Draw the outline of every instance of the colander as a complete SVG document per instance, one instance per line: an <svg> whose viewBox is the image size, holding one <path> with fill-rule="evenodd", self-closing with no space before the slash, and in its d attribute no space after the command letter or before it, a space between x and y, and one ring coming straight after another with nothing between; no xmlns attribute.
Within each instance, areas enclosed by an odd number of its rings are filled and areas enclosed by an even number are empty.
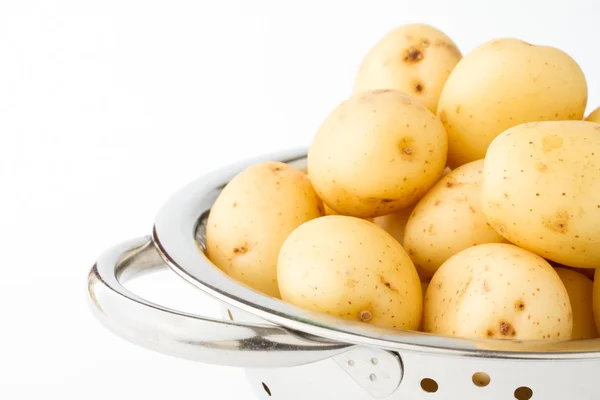
<svg viewBox="0 0 600 400"><path fill-rule="evenodd" d="M285 162L298 167L306 166L306 149L300 149L266 155L212 172L187 185L169 199L157 215L152 234L118 245L102 254L88 275L88 292L92 310L100 321L114 333L138 345L173 356L203 362L244 368L258 398L294 400L319 399L333 400L502 399L600 399L600 385L596 385L595 378L600 376L600 339L571 341L524 341L489 339L473 340L376 327L305 310L264 295L229 278L211 263L204 254L205 224L209 211L217 196L230 179L249 165L268 160ZM222 304L222 320L181 312L147 301L124 287L122 283L157 268L168 268Z"/></svg>

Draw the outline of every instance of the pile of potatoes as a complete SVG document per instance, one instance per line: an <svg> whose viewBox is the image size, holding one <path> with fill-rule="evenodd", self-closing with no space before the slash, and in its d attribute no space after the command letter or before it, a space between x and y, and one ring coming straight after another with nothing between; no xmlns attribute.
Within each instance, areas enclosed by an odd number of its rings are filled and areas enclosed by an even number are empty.
<svg viewBox="0 0 600 400"><path fill-rule="evenodd" d="M207 224L206 253L210 260L232 278L265 294L306 309L384 327L471 338L491 338L529 340L595 339L600 321L600 279L593 283L595 268L600 266L600 107L583 120L588 96L585 76L575 60L557 48L533 45L516 39L496 39L483 44L464 56L449 36L426 24L403 25L385 35L369 52L358 69L353 94L329 113L311 142L305 171L277 161L255 164L237 175L224 189L213 206Z"/></svg>

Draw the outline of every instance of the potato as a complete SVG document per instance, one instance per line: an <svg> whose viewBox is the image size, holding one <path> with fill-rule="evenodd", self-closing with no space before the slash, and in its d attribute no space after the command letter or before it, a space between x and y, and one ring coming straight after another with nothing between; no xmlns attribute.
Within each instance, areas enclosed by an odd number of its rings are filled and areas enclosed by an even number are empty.
<svg viewBox="0 0 600 400"><path fill-rule="evenodd" d="M594 268L584 268L572 267L564 266L564 268L567 268L572 270L585 276L591 280L593 281L595 276L595 273L596 269Z"/></svg>
<svg viewBox="0 0 600 400"><path fill-rule="evenodd" d="M496 138L490 146L484 164L484 181L482 189L482 209L492 227L511 242L553 261L569 266L594 268L600 265L600 228L598 224L600 217L600 125L582 121L555 121L524 124L510 129Z"/></svg>
<svg viewBox="0 0 600 400"><path fill-rule="evenodd" d="M487 147L496 136L509 128L525 122L552 120L582 120L587 102L587 84L582 71L576 62L561 50L545 46L535 46L516 39L499 39L483 44L462 59L451 73L441 94L437 112L448 133L449 146L448 163L452 168L485 157Z"/></svg>
<svg viewBox="0 0 600 400"><path fill-rule="evenodd" d="M335 212L335 211L325 204L324 205L324 211L325 215L339 215L339 214Z"/></svg>
<svg viewBox="0 0 600 400"><path fill-rule="evenodd" d="M500 242L505 242L504 238L488 225L486 218L481 209L480 195L483 178L483 160L479 160L464 165L454 170L443 178L418 202L411 215L406 226L403 244L409 255L416 266L425 270L432 274L448 259L453 255L467 248L478 244Z"/></svg>
<svg viewBox="0 0 600 400"><path fill-rule="evenodd" d="M595 279L594 277L593 284L593 297L592 295L593 305L592 303L593 309L594 319L597 331L600 331L600 279Z"/></svg>
<svg viewBox="0 0 600 400"><path fill-rule="evenodd" d="M555 262L551 260L547 260L555 269L560 268L564 268L575 271L576 272L582 274L588 278L593 281L594 280L595 272L595 268L580 268L576 267L568 266Z"/></svg>
<svg viewBox="0 0 600 400"><path fill-rule="evenodd" d="M321 199L338 214L349 215L362 218L379 216L395 212L412 205L439 179L446 164L447 142L446 133L439 119L418 102L395 90L381 90L354 95L331 112L319 129L308 152L308 169L310 178Z"/></svg>
<svg viewBox="0 0 600 400"><path fill-rule="evenodd" d="M409 207L393 213L373 218L373 223L383 229L387 232L393 237L402 245L404 238L405 227L414 207Z"/></svg>
<svg viewBox="0 0 600 400"><path fill-rule="evenodd" d="M558 274L568 293L572 309L573 317L573 324L572 339L591 339L598 337L594 319L592 298L593 296L593 281L581 274L570 269L562 268L554 268Z"/></svg>
<svg viewBox="0 0 600 400"><path fill-rule="evenodd" d="M412 213L413 207L412 206L397 212L373 218L372 222L383 229L391 235L402 245L403 243L406 224L411 213ZM421 282L428 282L434 274L416 265L415 266Z"/></svg>
<svg viewBox="0 0 600 400"><path fill-rule="evenodd" d="M404 234L407 222L415 206L412 206L390 214L389 214L373 218L371 221L391 234L402 246L404 241ZM446 167L442 173L442 177L451 172L450 168ZM326 214L329 207L325 206ZM420 277L421 273L417 267ZM429 278L433 275L431 274Z"/></svg>
<svg viewBox="0 0 600 400"><path fill-rule="evenodd" d="M430 282L421 282L421 283L423 298L425 297L427 289L428 289L429 283Z"/></svg>
<svg viewBox="0 0 600 400"><path fill-rule="evenodd" d="M556 272L543 258L511 244L489 243L468 248L458 253L445 262L434 275L429 285L424 302L423 329L427 332L469 338L491 338L529 340L560 339L570 339L573 327L571 306L567 291Z"/></svg>
<svg viewBox="0 0 600 400"><path fill-rule="evenodd" d="M599 123L600 125L600 107L597 107L586 119L586 121L597 123Z"/></svg>
<svg viewBox="0 0 600 400"><path fill-rule="evenodd" d="M442 177L448 175L452 170L451 168L447 166L447 168L446 166L442 173Z"/></svg>
<svg viewBox="0 0 600 400"><path fill-rule="evenodd" d="M303 223L323 215L323 206L312 187L308 177L299 170L280 162L265 162L247 168L231 180L218 197L210 212L206 229L206 250L208 258L218 267L233 278L257 290L274 297L279 297L276 275L277 258L281 245L289 234L297 227Z"/></svg>
<svg viewBox="0 0 600 400"><path fill-rule="evenodd" d="M421 281L421 285L423 297L423 303L428 288L429 284L430 283ZM421 325L419 326L419 330L422 331L423 329L422 325L423 323L423 318L421 321Z"/></svg>
<svg viewBox="0 0 600 400"><path fill-rule="evenodd" d="M462 56L460 51L452 40L442 32L435 28L424 24L409 24L397 28L385 35L368 53L362 62L356 77L354 88L355 93L379 89L393 89L401 91L415 98L427 107L431 112L435 113L441 91L450 73Z"/></svg>
<svg viewBox="0 0 600 400"><path fill-rule="evenodd" d="M419 326L422 312L422 292L418 276L412 262L400 244L382 229L367 221L349 216L326 216L305 223L292 232L281 247L277 268L279 287L283 300L300 307L351 320L360 321L378 326L416 330Z"/></svg>

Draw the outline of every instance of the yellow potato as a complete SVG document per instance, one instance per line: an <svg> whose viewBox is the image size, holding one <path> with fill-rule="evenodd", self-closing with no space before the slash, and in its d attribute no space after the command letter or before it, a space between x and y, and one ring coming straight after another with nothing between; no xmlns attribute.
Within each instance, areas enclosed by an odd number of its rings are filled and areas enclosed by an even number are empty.
<svg viewBox="0 0 600 400"><path fill-rule="evenodd" d="M403 246L404 234L406 225L414 207L412 206L393 213L373 218L373 223L383 229L391 235Z"/></svg>
<svg viewBox="0 0 600 400"><path fill-rule="evenodd" d="M421 285L413 264L401 245L382 229L371 223L357 218L345 216L326 216L303 224L288 236L281 249L278 261L278 279L282 300L300 307L351 320L355 320L380 326L416 330L420 324L422 309L422 298Z"/></svg>
<svg viewBox="0 0 600 400"><path fill-rule="evenodd" d="M467 248L478 244L500 242L505 242L504 238L488 225L486 218L481 209L480 195L483 178L483 160L478 160L464 165L454 170L444 177L417 203L406 226L403 244L415 265L433 274L443 263L453 255Z"/></svg>
<svg viewBox="0 0 600 400"><path fill-rule="evenodd" d="M423 328L426 332L469 338L490 338L532 340L557 339L562 340L571 338L573 326L571 305L567 291L556 272L543 258L511 244L493 243L479 245L469 248L453 256L440 267L429 284L424 303Z"/></svg>
<svg viewBox="0 0 600 400"><path fill-rule="evenodd" d="M391 234L402 246L404 242L404 234L407 222L415 206L411 206L396 212L389 214L373 218L371 221ZM442 177L445 176L451 172L450 168L447 167L443 170ZM422 279L421 272L418 267L417 270ZM425 274L428 275L427 280L434 274ZM325 206L326 215L329 207Z"/></svg>
<svg viewBox="0 0 600 400"><path fill-rule="evenodd" d="M323 206L312 187L308 177L299 170L280 162L265 162L247 168L231 180L221 193L212 208L207 222L206 235L206 250L208 258L218 267L233 278L257 290L274 297L279 297L276 275L277 257L282 243L292 231L303 223L323 215Z"/></svg>
<svg viewBox="0 0 600 400"><path fill-rule="evenodd" d="M484 159L487 148L494 138L507 129L525 122L552 120L582 120L587 102L587 84L581 69L573 59L558 49L545 46L535 46L516 39L500 39L483 44L462 59L451 73L441 94L437 113L447 129L449 143L448 164L453 168L474 160Z"/></svg>
<svg viewBox="0 0 600 400"><path fill-rule="evenodd" d="M597 123L600 123L600 107L597 107L586 119L586 121Z"/></svg>
<svg viewBox="0 0 600 400"><path fill-rule="evenodd" d="M588 278L593 281L595 276L595 273L596 269L594 268L584 268L572 267L564 266L564 268L567 268L579 273L582 274Z"/></svg>
<svg viewBox="0 0 600 400"><path fill-rule="evenodd" d="M376 225L387 231L393 237L402 245L403 243L406 224L411 213L412 213L413 207L412 206L397 212L378 217L372 218L372 222ZM428 282L434 274L416 265L415 266L421 282Z"/></svg>
<svg viewBox="0 0 600 400"><path fill-rule="evenodd" d="M339 215L339 214L335 212L335 211L325 204L324 205L324 211L325 215Z"/></svg>
<svg viewBox="0 0 600 400"><path fill-rule="evenodd" d="M553 261L569 266L594 268L600 265L600 237L598 226L600 219L600 125L582 121L555 121L524 124L508 130L494 140L489 149L485 160L482 193L482 209L492 227L511 242Z"/></svg>
<svg viewBox="0 0 600 400"><path fill-rule="evenodd" d="M568 266L555 262L551 260L547 260L555 269L560 268L564 268L572 270L578 273L582 274L588 278L593 281L594 279L596 269L594 268L580 268L576 267Z"/></svg>
<svg viewBox="0 0 600 400"><path fill-rule="evenodd" d="M562 268L555 268L568 293L572 309L573 317L573 324L572 339L592 339L598 336L594 320L592 296L593 292L593 282L587 277L570 269Z"/></svg>
<svg viewBox="0 0 600 400"><path fill-rule="evenodd" d="M442 32L435 28L424 24L410 24L398 27L383 37L368 53L362 62L356 77L354 89L354 93L380 89L393 89L401 91L417 99L432 112L436 112L439 96L450 73L462 56L460 51L452 40Z"/></svg>
<svg viewBox="0 0 600 400"><path fill-rule="evenodd" d="M429 286L429 282L421 282L422 291L423 299L425 298L426 293Z"/></svg>
<svg viewBox="0 0 600 400"><path fill-rule="evenodd" d="M422 105L398 91L384 90L357 94L341 104L326 118L315 137L308 153L308 169L310 178L318 194L329 207L340 214L364 218L385 215L412 206L439 179L446 165L447 141L446 134L440 121Z"/></svg>
<svg viewBox="0 0 600 400"><path fill-rule="evenodd" d="M593 302L593 311L595 324L598 332L600 329L600 279L594 279L593 284L593 294L592 298Z"/></svg>
<svg viewBox="0 0 600 400"><path fill-rule="evenodd" d="M429 284L430 283L421 281L421 285L423 297L423 303L428 288ZM420 332L421 331L423 330L422 323L423 325L423 320L421 320L421 324L419 328Z"/></svg>

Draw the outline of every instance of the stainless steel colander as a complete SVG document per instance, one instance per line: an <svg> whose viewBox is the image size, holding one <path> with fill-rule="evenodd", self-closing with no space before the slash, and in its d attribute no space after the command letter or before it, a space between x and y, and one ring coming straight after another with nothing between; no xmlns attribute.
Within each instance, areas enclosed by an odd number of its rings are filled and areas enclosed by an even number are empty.
<svg viewBox="0 0 600 400"><path fill-rule="evenodd" d="M158 213L152 234L114 247L100 257L89 273L88 292L95 315L113 332L132 342L163 353L197 361L245 368L259 398L295 400L339 399L346 400L386 399L391 400L445 399L600 399L600 387L594 380L600 373L600 339L572 341L512 341L492 339L471 340L383 328L340 319L298 308L255 291L232 280L211 264L204 254L204 229L209 210L220 191L232 177L249 165L266 160L283 161L302 168L306 161L304 149L263 156L213 172L189 184L173 196ZM223 303L223 319L219 320L177 311L146 301L122 286L122 282L154 269L167 267L198 288Z"/></svg>

